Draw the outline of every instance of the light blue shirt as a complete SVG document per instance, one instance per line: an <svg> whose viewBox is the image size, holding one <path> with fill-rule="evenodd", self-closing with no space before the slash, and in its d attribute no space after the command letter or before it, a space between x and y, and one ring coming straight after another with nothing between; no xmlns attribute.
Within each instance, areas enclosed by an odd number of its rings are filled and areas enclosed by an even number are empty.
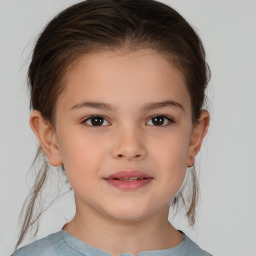
<svg viewBox="0 0 256 256"><path fill-rule="evenodd" d="M70 234L63 230L52 234L40 239L20 248L13 254L10 256L111 256L111 254L105 251L91 246L83 242L74 236ZM182 232L181 233L185 236L182 242L173 248L160 250L148 251L141 252L136 256L211 256L210 254L204 251L197 245L187 236ZM131 254L127 253L121 253L120 256L131 256Z"/></svg>

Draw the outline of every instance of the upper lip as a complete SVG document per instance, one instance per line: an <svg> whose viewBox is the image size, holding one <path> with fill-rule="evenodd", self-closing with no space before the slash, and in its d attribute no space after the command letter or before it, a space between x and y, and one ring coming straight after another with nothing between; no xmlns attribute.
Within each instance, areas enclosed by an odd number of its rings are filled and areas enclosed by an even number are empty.
<svg viewBox="0 0 256 256"><path fill-rule="evenodd" d="M152 178L151 176L141 171L137 170L127 170L123 171L120 171L110 175L104 178L105 179L119 179L121 178L128 179L132 177L143 178Z"/></svg>

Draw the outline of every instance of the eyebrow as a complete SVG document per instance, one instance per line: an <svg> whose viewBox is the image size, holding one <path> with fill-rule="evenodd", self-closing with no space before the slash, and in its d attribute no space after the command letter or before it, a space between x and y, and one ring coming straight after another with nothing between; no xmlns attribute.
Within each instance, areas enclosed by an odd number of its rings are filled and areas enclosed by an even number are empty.
<svg viewBox="0 0 256 256"><path fill-rule="evenodd" d="M171 100L167 100L167 101L158 102L154 102L145 104L142 108L142 111L148 111L160 108L169 107L176 107L180 109L185 112L185 110L183 106L179 103L175 101ZM99 102L95 102L85 101L80 103L73 105L70 110L78 109L83 108L85 107L98 109L103 110L112 110L115 108L109 104Z"/></svg>

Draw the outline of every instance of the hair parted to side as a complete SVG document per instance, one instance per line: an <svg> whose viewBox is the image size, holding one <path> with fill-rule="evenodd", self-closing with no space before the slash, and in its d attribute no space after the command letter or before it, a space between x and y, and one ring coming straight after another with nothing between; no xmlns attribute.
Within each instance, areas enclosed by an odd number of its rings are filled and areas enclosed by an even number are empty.
<svg viewBox="0 0 256 256"><path fill-rule="evenodd" d="M55 102L63 90L62 82L75 61L82 55L110 50L138 50L144 48L153 49L169 58L184 75L187 88L191 98L192 122L195 124L199 118L205 101L205 90L210 76L210 72L205 59L205 52L201 41L198 35L183 17L170 7L162 3L152 0L87 0L72 6L58 14L45 28L36 42L28 72L28 82L31 95L30 108L40 111L43 117L54 125ZM35 157L34 163L43 159L43 163L38 171L33 188L26 200L28 205L23 204L22 211L26 213L23 219L18 241L15 246L16 250L28 232L39 219L41 213L34 217L35 203L48 174L49 165L40 146ZM192 168L191 173L191 189L186 199L181 191L172 201L172 206L184 204L189 221L193 225L195 221L195 209L198 196L196 172ZM33 235L34 237L38 230L38 226Z"/></svg>

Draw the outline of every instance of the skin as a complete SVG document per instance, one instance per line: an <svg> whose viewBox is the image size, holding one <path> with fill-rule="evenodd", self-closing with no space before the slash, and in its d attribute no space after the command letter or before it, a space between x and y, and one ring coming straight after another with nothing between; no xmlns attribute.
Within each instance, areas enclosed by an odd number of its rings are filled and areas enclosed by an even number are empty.
<svg viewBox="0 0 256 256"><path fill-rule="evenodd" d="M128 252L135 255L142 251L165 249L173 247L180 243L184 237L168 222L169 203L171 199L178 191L184 179L187 167L193 165L194 159L200 148L204 137L207 132L209 121L209 115L207 111L203 111L197 124L193 126L190 99L183 75L172 63L155 51L148 49L133 51L112 51L82 56L64 82L65 89L57 100L54 126L42 117L39 111L34 110L31 114L30 124L47 156L50 164L55 167L63 164L69 181L74 191L76 206L76 216L62 228L82 241L116 255L122 252ZM119 171L126 170L140 170L153 177L152 182L141 188L131 191L124 191L109 184L103 178ZM156 102L162 102L169 100L178 103L149 110L142 109L144 105ZM113 109L100 109L80 105L85 101L106 103L111 105ZM96 127L88 120L84 122L91 115L101 115L104 119L102 126ZM166 119L159 126L152 122L152 117L157 115L166 116L174 121L170 122Z"/></svg>

